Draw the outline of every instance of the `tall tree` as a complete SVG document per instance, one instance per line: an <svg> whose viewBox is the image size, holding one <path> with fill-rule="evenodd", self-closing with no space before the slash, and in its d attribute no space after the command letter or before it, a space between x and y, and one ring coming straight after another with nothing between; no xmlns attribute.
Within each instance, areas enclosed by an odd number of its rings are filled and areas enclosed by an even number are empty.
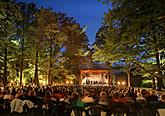
<svg viewBox="0 0 165 116"><path fill-rule="evenodd" d="M12 36L14 36L16 31L16 21L21 19L20 10L19 6L18 6L14 0L2 0L0 3L1 10L0 11L0 39L1 37L0 42L0 47L1 55L1 59L4 65L3 66L3 79L5 86L7 82L8 72L8 65L9 61L8 57L11 46L13 46L12 42L11 39L12 41Z"/></svg>
<svg viewBox="0 0 165 116"><path fill-rule="evenodd" d="M84 31L83 30L82 26L81 28L80 26L76 21L71 18L72 19L63 22L63 26L64 25L61 29L64 31L67 37L67 41L64 42L64 46L65 50L63 53L64 55L67 59L67 61L65 63L65 68L69 70L70 74L72 74L76 76L78 81L79 79L79 72L81 63L83 59L82 54L83 53L85 53L88 49L89 51L88 44L88 39Z"/></svg>
<svg viewBox="0 0 165 116"><path fill-rule="evenodd" d="M29 28L29 33L31 33L30 40L33 47L34 52L35 56L35 62L34 60L35 67L34 82L37 84L39 84L39 68L41 68L41 65L47 65L48 76L48 80L49 84L51 84L53 75L52 74L53 66L55 61L55 57L57 56L61 49L62 44L65 39L65 35L63 35L59 29L58 14L54 13L51 9L46 9L42 8L38 10L35 15L35 21L33 25Z"/></svg>
<svg viewBox="0 0 165 116"><path fill-rule="evenodd" d="M24 2L23 2L19 3L19 4L22 17L22 20L17 22L17 29L18 27L17 36L17 40L19 43L19 52L17 56L17 60L19 63L19 68L20 76L19 74L20 80L20 86L22 85L23 71L25 67L24 68L25 63L24 65L25 60L27 60L29 55L30 55L28 49L29 51L28 47L29 41L27 39L28 34L27 31L29 27L34 21L34 15L36 11L36 9L35 4L31 3L28 3L28 4Z"/></svg>
<svg viewBox="0 0 165 116"><path fill-rule="evenodd" d="M153 56L154 54L158 72L162 72L158 69L160 69L159 51L165 48L165 46L161 43L165 43L164 34L164 25L165 25L164 21L164 17L165 13L163 9L165 8L165 1L161 0L160 1L154 0L143 1L141 0L128 1L126 0L103 0L104 3L110 3L110 1L112 5L112 9L105 15L105 24L108 28L103 32L106 39L106 44L105 46L106 50L104 50L105 54L108 52L112 54L106 55L106 56L110 58L109 60L111 60L110 56L111 55L117 58L121 58L128 59L130 63L132 59L134 62L138 62L134 60L141 56L144 51L143 57L145 55ZM162 76L157 76L158 82L158 89L161 90L162 84Z"/></svg>

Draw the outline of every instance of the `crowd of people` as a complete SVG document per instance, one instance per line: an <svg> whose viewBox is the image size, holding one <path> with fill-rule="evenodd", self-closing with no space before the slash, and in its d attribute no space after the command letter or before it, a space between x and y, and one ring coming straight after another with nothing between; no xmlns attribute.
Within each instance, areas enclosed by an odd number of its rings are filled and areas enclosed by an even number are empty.
<svg viewBox="0 0 165 116"><path fill-rule="evenodd" d="M16 100L22 100L22 101L26 100L30 101L30 103L34 104L34 107L39 107L37 106L38 104L36 103L39 103L41 107L45 107L49 108L50 106L49 107L50 102L54 102L63 101L69 104L73 107L82 107L82 108L86 107L87 102L88 103L93 103L97 104L101 106L105 106L104 108L108 110L110 108L111 104L118 102L122 103L129 104L140 101L147 102L145 103L154 102L160 102L165 103L165 94L161 92L161 93L155 92L157 91L136 88L136 89L132 87L120 86L112 85L114 86L84 86L78 85L68 86L62 85L64 86L38 86L28 85L30 86L15 87L13 86L0 89L0 101L6 100L10 102L4 103L1 102L1 109L7 109L12 106L11 104Z"/></svg>

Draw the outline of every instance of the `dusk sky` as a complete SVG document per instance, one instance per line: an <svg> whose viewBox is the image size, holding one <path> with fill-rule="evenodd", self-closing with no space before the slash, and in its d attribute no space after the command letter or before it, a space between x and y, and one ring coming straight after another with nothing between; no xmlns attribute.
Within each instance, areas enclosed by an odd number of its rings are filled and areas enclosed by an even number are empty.
<svg viewBox="0 0 165 116"><path fill-rule="evenodd" d="M80 23L81 27L84 27L82 26L87 25L88 27L86 31L86 33L89 39L91 45L95 41L95 37L96 33L101 26L102 21L103 23L104 12L106 12L108 11L108 7L107 5L103 5L100 1L99 3L98 0L21 0L19 1L30 2L34 2L39 7L43 6L47 8L50 7L54 10L56 11L60 11L67 14L68 16L73 17L75 18L78 23Z"/></svg>

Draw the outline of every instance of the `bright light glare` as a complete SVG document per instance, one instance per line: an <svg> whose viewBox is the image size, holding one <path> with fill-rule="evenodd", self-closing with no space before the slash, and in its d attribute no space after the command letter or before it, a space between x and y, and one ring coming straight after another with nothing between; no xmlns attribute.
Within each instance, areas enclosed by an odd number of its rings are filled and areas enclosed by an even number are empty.
<svg viewBox="0 0 165 116"><path fill-rule="evenodd" d="M73 81L70 81L71 84L73 84Z"/></svg>
<svg viewBox="0 0 165 116"><path fill-rule="evenodd" d="M125 82L123 80L122 85L125 85Z"/></svg>
<svg viewBox="0 0 165 116"><path fill-rule="evenodd" d="M69 84L69 81L66 81L66 84Z"/></svg>
<svg viewBox="0 0 165 116"><path fill-rule="evenodd" d="M119 85L122 83L118 82L116 83Z"/></svg>

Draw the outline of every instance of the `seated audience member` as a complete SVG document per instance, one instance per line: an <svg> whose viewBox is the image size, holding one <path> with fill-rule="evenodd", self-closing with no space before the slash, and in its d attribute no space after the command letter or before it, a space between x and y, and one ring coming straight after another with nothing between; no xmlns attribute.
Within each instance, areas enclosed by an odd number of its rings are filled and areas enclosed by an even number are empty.
<svg viewBox="0 0 165 116"><path fill-rule="evenodd" d="M64 96L63 101L69 104L70 104L70 97L66 94L64 94Z"/></svg>
<svg viewBox="0 0 165 116"><path fill-rule="evenodd" d="M71 103L72 107L84 107L85 105L80 99L80 97L78 93L77 92L73 92L71 98Z"/></svg>
<svg viewBox="0 0 165 116"><path fill-rule="evenodd" d="M134 92L132 98L135 100L137 98L138 90L134 90Z"/></svg>
<svg viewBox="0 0 165 116"><path fill-rule="evenodd" d="M14 97L10 92L10 90L7 90L5 95L4 95L3 99L13 100L14 98Z"/></svg>
<svg viewBox="0 0 165 116"><path fill-rule="evenodd" d="M4 94L0 88L0 99L3 99L4 95Z"/></svg>
<svg viewBox="0 0 165 116"><path fill-rule="evenodd" d="M22 95L17 98L23 100L28 100L28 95L26 94L28 94L26 90L23 90Z"/></svg>
<svg viewBox="0 0 165 116"><path fill-rule="evenodd" d="M119 92L115 92L112 97L111 101L112 103L115 102L127 103L128 101L128 99L126 98L121 98L121 97Z"/></svg>
<svg viewBox="0 0 165 116"><path fill-rule="evenodd" d="M10 107L10 103L14 98L14 97L10 92L10 90L7 90L6 93L3 98L4 100L3 109L9 109Z"/></svg>
<svg viewBox="0 0 165 116"><path fill-rule="evenodd" d="M154 101L158 101L158 98L155 92L154 91L150 91L150 93L148 97L147 98L148 103L149 102Z"/></svg>
<svg viewBox="0 0 165 116"><path fill-rule="evenodd" d="M23 91L22 93L22 90L18 89L16 95L15 94L15 99L19 99L22 95Z"/></svg>
<svg viewBox="0 0 165 116"><path fill-rule="evenodd" d="M94 99L93 98L89 96L89 92L87 91L85 91L84 93L84 97L80 100L84 103L93 103L94 101Z"/></svg>
<svg viewBox="0 0 165 116"><path fill-rule="evenodd" d="M91 89L90 92L90 97L92 97L96 103L97 101L98 103L99 97L99 96L96 91L95 89Z"/></svg>
<svg viewBox="0 0 165 116"><path fill-rule="evenodd" d="M36 101L36 97L37 97L36 93L33 88L30 88L28 94L28 98L31 102L35 103Z"/></svg>
<svg viewBox="0 0 165 116"><path fill-rule="evenodd" d="M132 97L130 97L128 92L127 91L123 93L123 98L127 99L129 103L133 103L135 99L132 95Z"/></svg>
<svg viewBox="0 0 165 116"><path fill-rule="evenodd" d="M37 96L35 91L32 89L30 89L28 95L28 96L35 97Z"/></svg>
<svg viewBox="0 0 165 116"><path fill-rule="evenodd" d="M142 89L141 92L142 95L146 100L147 98L148 97L150 93L145 89Z"/></svg>
<svg viewBox="0 0 165 116"><path fill-rule="evenodd" d="M136 99L136 101L144 101L147 100L143 97L141 93L138 93Z"/></svg>
<svg viewBox="0 0 165 116"><path fill-rule="evenodd" d="M163 95L160 95L160 101L164 103L165 103L165 94L161 94Z"/></svg>
<svg viewBox="0 0 165 116"><path fill-rule="evenodd" d="M105 92L101 92L100 95L98 104L103 105L108 105L108 98L106 93Z"/></svg>
<svg viewBox="0 0 165 116"><path fill-rule="evenodd" d="M47 91L43 99L45 104L47 105L51 100L51 96L52 97L50 92L48 91Z"/></svg>

